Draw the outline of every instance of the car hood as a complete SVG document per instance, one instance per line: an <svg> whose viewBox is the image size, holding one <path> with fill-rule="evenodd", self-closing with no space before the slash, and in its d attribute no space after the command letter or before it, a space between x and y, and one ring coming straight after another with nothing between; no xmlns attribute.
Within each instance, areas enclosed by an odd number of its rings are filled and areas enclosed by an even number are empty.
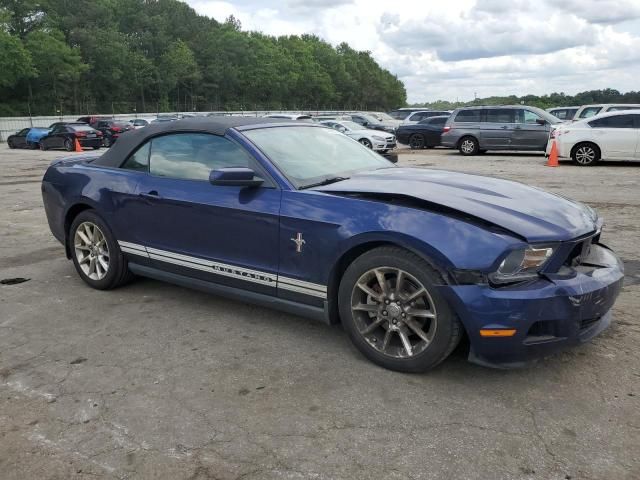
<svg viewBox="0 0 640 480"><path fill-rule="evenodd" d="M356 174L349 179L313 189L329 193L370 195L372 199L386 200L392 197L409 198L417 202L418 208L422 206L428 210L457 212L500 227L514 233L530 242L562 241L572 239L596 230L601 224L594 210L578 202L514 181L446 171L414 168L386 168L370 172Z"/></svg>

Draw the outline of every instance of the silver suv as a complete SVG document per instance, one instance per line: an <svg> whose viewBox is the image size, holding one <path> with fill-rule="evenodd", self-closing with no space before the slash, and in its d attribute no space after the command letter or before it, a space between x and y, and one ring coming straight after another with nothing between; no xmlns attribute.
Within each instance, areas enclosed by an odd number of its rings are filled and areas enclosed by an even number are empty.
<svg viewBox="0 0 640 480"><path fill-rule="evenodd" d="M551 127L563 122L559 119L539 108L519 105L511 106L487 106L465 107L454 110L444 127L441 139L441 144L447 147L459 149L463 155L473 155L491 150L506 150L545 151Z"/></svg>

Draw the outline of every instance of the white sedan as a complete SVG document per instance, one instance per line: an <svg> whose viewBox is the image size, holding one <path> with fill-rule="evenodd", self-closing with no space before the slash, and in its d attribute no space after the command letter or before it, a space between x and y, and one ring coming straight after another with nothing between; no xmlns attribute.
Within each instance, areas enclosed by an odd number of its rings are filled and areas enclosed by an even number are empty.
<svg viewBox="0 0 640 480"><path fill-rule="evenodd" d="M629 160L640 159L639 139L640 135L640 113L637 109L626 111L616 111L602 114L569 124L562 124L551 132L549 142L547 146L548 155L555 139L559 158L571 158L577 165L586 166L593 165L601 160Z"/></svg>
<svg viewBox="0 0 640 480"><path fill-rule="evenodd" d="M351 121L340 121L331 120L319 122L322 124L331 127L358 141L367 147L375 151L384 153L396 147L396 140L395 136L386 132L377 130L367 129L356 123Z"/></svg>

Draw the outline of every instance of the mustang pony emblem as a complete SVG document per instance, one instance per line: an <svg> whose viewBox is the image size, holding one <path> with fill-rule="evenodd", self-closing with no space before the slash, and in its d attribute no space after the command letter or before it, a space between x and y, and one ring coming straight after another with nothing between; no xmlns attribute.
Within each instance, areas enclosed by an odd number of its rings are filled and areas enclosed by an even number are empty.
<svg viewBox="0 0 640 480"><path fill-rule="evenodd" d="M296 252L300 254L302 250L302 246L307 242L302 238L302 233L297 233L297 234L296 238L291 238L290 240L294 242L296 245Z"/></svg>

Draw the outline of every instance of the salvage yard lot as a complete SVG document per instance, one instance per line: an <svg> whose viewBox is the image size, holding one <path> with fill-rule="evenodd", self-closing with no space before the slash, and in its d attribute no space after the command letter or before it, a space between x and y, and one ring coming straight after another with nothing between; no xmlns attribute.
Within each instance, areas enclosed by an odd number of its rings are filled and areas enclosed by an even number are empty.
<svg viewBox="0 0 640 480"><path fill-rule="evenodd" d="M500 479L640 479L640 243L640 163L606 163L585 169L562 162L560 168L545 168L543 156L504 153L465 158L450 150L401 151L398 164L484 174L519 180L590 204L606 219L603 240L626 262L626 285L614 309L614 325L591 343L544 360L527 369L508 371L491 370L466 363L464 345L434 371L420 375L397 374L374 366L356 351L341 328L144 279L109 293L90 289L82 282L49 231L42 205L39 182L49 161L66 153L11 150L0 146L0 279L23 277L29 282L0 286L0 475L2 479L78 478L265 479L269 478Z"/></svg>

